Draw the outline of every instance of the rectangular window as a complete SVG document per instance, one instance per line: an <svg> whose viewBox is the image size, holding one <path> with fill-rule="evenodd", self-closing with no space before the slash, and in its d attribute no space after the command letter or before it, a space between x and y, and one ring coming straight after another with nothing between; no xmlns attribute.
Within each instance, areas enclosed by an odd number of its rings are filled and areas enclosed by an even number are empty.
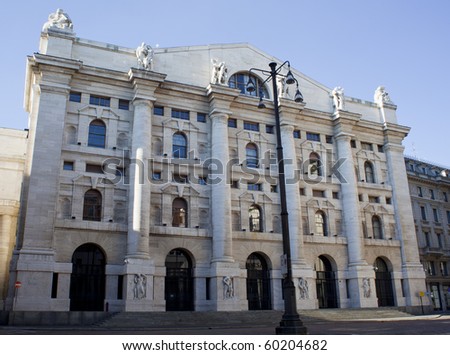
<svg viewBox="0 0 450 355"><path fill-rule="evenodd" d="M333 191L332 193L333 199L339 199L339 192L335 192Z"/></svg>
<svg viewBox="0 0 450 355"><path fill-rule="evenodd" d="M172 109L171 113L171 117L174 118L186 120L189 120L189 111L178 110L176 109Z"/></svg>
<svg viewBox="0 0 450 355"><path fill-rule="evenodd" d="M444 248L444 244L442 236L442 234L438 233L437 234L437 238L439 246L439 248L443 249Z"/></svg>
<svg viewBox="0 0 450 355"><path fill-rule="evenodd" d="M427 271L430 276L435 276L436 274L435 265L434 261L426 261L425 263L425 267Z"/></svg>
<svg viewBox="0 0 450 355"><path fill-rule="evenodd" d="M92 105L94 105L106 107L110 107L110 99L109 97L105 97L93 95L90 95L90 99L89 103Z"/></svg>
<svg viewBox="0 0 450 355"><path fill-rule="evenodd" d="M81 101L81 93L79 92L70 92L69 97L69 101L73 102L77 102L80 103Z"/></svg>
<svg viewBox="0 0 450 355"><path fill-rule="evenodd" d="M429 232L424 232L425 240L426 247L431 247L431 243L430 236Z"/></svg>
<svg viewBox="0 0 450 355"><path fill-rule="evenodd" d="M386 204L391 205L392 203L392 198L390 197L386 197Z"/></svg>
<svg viewBox="0 0 450 355"><path fill-rule="evenodd" d="M351 148L356 148L356 141L355 140L351 140L350 142Z"/></svg>
<svg viewBox="0 0 450 355"><path fill-rule="evenodd" d="M301 134L300 130L294 130L293 133L293 137L297 139L300 139L301 138Z"/></svg>
<svg viewBox="0 0 450 355"><path fill-rule="evenodd" d="M235 180L231 181L231 188L239 189L239 182L238 180Z"/></svg>
<svg viewBox="0 0 450 355"><path fill-rule="evenodd" d="M207 277L205 279L205 298L206 300L210 300L211 298L210 290L211 286L211 278Z"/></svg>
<svg viewBox="0 0 450 355"><path fill-rule="evenodd" d="M72 171L74 170L74 162L66 161L64 161L63 166L63 170Z"/></svg>
<svg viewBox="0 0 450 355"><path fill-rule="evenodd" d="M206 119L207 115L204 113L197 113L197 122L199 122L206 123Z"/></svg>
<svg viewBox="0 0 450 355"><path fill-rule="evenodd" d="M278 192L278 186L276 185L271 185L270 190L273 194L274 193Z"/></svg>
<svg viewBox="0 0 450 355"><path fill-rule="evenodd" d="M328 144L332 144L333 142L333 136L329 135L326 135L326 143Z"/></svg>
<svg viewBox="0 0 450 355"><path fill-rule="evenodd" d="M274 134L274 126L272 125L266 125L266 133L270 134Z"/></svg>
<svg viewBox="0 0 450 355"><path fill-rule="evenodd" d="M207 178L202 176L200 176L199 175L198 180L199 185L206 186L207 184Z"/></svg>
<svg viewBox="0 0 450 355"><path fill-rule="evenodd" d="M325 191L321 190L313 190L313 197L325 197Z"/></svg>
<svg viewBox="0 0 450 355"><path fill-rule="evenodd" d="M94 173L103 174L103 167L101 165L93 164L86 164L86 169L85 171L90 173Z"/></svg>
<svg viewBox="0 0 450 355"><path fill-rule="evenodd" d="M246 130L255 131L259 132L259 123L252 122L246 121L244 121L244 129Z"/></svg>
<svg viewBox="0 0 450 355"><path fill-rule="evenodd" d="M446 211L447 219L447 223L450 224L450 211Z"/></svg>
<svg viewBox="0 0 450 355"><path fill-rule="evenodd" d="M115 175L119 177L125 177L126 175L125 168L123 167L116 167L116 170Z"/></svg>
<svg viewBox="0 0 450 355"><path fill-rule="evenodd" d="M425 207L423 206L420 207L421 212L421 216L422 220L426 221L427 220L427 216Z"/></svg>
<svg viewBox="0 0 450 355"><path fill-rule="evenodd" d="M380 198L377 196L369 196L369 202L372 203L380 203Z"/></svg>
<svg viewBox="0 0 450 355"><path fill-rule="evenodd" d="M443 200L446 202L448 202L448 196L447 192L443 192Z"/></svg>
<svg viewBox="0 0 450 355"><path fill-rule="evenodd" d="M118 275L117 284L117 299L119 300L123 299L123 292L124 276L122 275Z"/></svg>
<svg viewBox="0 0 450 355"><path fill-rule="evenodd" d="M433 189L429 189L430 198L433 200L435 199L434 190Z"/></svg>
<svg viewBox="0 0 450 355"><path fill-rule="evenodd" d="M441 275L444 276L449 276L447 264L447 262L443 261L441 262L440 263L440 267Z"/></svg>
<svg viewBox="0 0 450 355"><path fill-rule="evenodd" d="M160 106L155 106L153 110L153 114L155 115L162 116L164 115L164 107Z"/></svg>
<svg viewBox="0 0 450 355"><path fill-rule="evenodd" d="M433 212L434 222L439 223L439 219L438 210L435 208L433 208Z"/></svg>
<svg viewBox="0 0 450 355"><path fill-rule="evenodd" d="M175 174L173 176L173 180L178 183L187 183L188 181L188 177L187 175Z"/></svg>
<svg viewBox="0 0 450 355"><path fill-rule="evenodd" d="M305 188L300 188L300 194L301 196L305 196L306 195L306 191Z"/></svg>
<svg viewBox="0 0 450 355"><path fill-rule="evenodd" d="M373 147L372 143L365 142L361 142L361 149L371 151L373 151Z"/></svg>
<svg viewBox="0 0 450 355"><path fill-rule="evenodd" d="M129 110L129 106L130 102L129 100L119 99L118 108L122 110Z"/></svg>
<svg viewBox="0 0 450 355"><path fill-rule="evenodd" d="M311 141L315 141L320 142L320 134L311 132L307 132L306 134L307 136L307 140Z"/></svg>
<svg viewBox="0 0 450 355"><path fill-rule="evenodd" d="M262 185L260 184L252 183L248 183L247 185L247 189L253 191L262 191Z"/></svg>
<svg viewBox="0 0 450 355"><path fill-rule="evenodd" d="M162 174L161 176L161 172L156 172L156 171L152 173L152 179L156 181L157 181L161 180Z"/></svg>
<svg viewBox="0 0 450 355"><path fill-rule="evenodd" d="M237 120L233 118L229 118L228 121L228 127L233 128L237 128Z"/></svg>
<svg viewBox="0 0 450 355"><path fill-rule="evenodd" d="M417 188L417 192L419 197L423 197L423 194L422 189L419 185Z"/></svg>
<svg viewBox="0 0 450 355"><path fill-rule="evenodd" d="M55 299L56 297L57 299L58 282L58 273L53 273L52 280L51 294L51 298Z"/></svg>
<svg viewBox="0 0 450 355"><path fill-rule="evenodd" d="M384 146L382 145L378 145L378 151L379 153L383 153L384 151Z"/></svg>

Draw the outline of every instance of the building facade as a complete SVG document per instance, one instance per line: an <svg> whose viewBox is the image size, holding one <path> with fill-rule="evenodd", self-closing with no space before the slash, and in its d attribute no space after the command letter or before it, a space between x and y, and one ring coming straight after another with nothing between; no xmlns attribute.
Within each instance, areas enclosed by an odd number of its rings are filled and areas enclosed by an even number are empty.
<svg viewBox="0 0 450 355"><path fill-rule="evenodd" d="M410 157L406 157L405 160L408 177L415 224L421 261L426 275L426 297L430 300L433 309L439 311L448 311L450 307L450 243L449 239L450 233L450 204L449 200L450 192L450 170L445 168Z"/></svg>
<svg viewBox="0 0 450 355"><path fill-rule="evenodd" d="M12 129L0 128L0 296L0 308L3 310L5 306L4 301L6 299L9 280L9 267L16 239L16 229L20 206L20 199L26 155L27 139L27 132Z"/></svg>
<svg viewBox="0 0 450 355"><path fill-rule="evenodd" d="M250 67L267 69L270 62L282 62L248 44L216 45L153 49L144 43L135 50L75 37L71 20L58 10L43 27L39 52L28 58L25 103L30 116L29 154L25 171L29 179L23 193L24 211L10 278L23 284L15 300L16 310L101 310L128 311L197 310L201 311L283 309L282 278L282 242L272 84ZM414 311L420 304L419 292L425 291L425 276L419 257L403 155L402 141L410 129L397 123L396 108L382 86L377 89L373 103L344 96L341 88L331 90L291 67L305 101L299 104L293 100L295 90L281 79L278 83L282 141L285 163L292 265L298 309L400 306ZM250 94L244 89L250 78L258 90ZM267 108L257 108L259 95ZM8 304L12 306L14 293L10 290Z"/></svg>

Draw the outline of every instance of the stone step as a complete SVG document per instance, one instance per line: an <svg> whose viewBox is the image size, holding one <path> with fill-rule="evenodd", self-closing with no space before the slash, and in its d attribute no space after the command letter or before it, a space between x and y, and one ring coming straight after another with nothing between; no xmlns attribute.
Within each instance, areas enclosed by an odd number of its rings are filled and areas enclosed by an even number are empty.
<svg viewBox="0 0 450 355"><path fill-rule="evenodd" d="M264 325L271 326L275 326L279 324L283 313L282 311L246 311L241 312L122 312L114 314L107 319L96 324L97 327L106 328L181 328L246 325L247 327ZM303 310L299 312L301 320L310 322L317 321L334 321L345 320L368 319L393 318L410 317L411 315L396 308L378 308L374 309L333 309Z"/></svg>

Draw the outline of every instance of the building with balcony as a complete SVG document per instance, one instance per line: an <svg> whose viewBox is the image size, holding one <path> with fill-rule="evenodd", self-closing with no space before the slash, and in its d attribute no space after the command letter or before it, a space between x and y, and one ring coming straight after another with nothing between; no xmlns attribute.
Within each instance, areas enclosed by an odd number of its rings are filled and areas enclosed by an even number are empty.
<svg viewBox="0 0 450 355"><path fill-rule="evenodd" d="M282 242L272 83L248 70L252 67L267 69L269 63L282 61L248 44L231 44L152 49L144 43L135 50L76 37L71 20L58 10L43 27L38 52L28 57L25 102L30 119L29 142L21 223L11 269L11 279L23 283L15 301L15 310L67 311L72 310L150 311L195 310L202 311L283 309L282 278ZM373 103L343 95L342 89L332 90L292 68L305 102L295 103L292 89L280 79L279 88L282 144L284 151L292 265L298 309L397 306L420 311L419 292L425 290L425 276L418 252L405 167L402 142L410 129L397 122L396 107L383 87L376 89ZM258 89L250 95L244 88L251 77ZM10 288L6 306L12 308L14 291ZM259 94L267 108L257 108Z"/></svg>
<svg viewBox="0 0 450 355"><path fill-rule="evenodd" d="M450 309L450 203L450 169L410 157L406 157L405 162L407 171L415 224L421 261L426 275L427 292L425 296L430 299L434 310L441 310L446 311Z"/></svg>

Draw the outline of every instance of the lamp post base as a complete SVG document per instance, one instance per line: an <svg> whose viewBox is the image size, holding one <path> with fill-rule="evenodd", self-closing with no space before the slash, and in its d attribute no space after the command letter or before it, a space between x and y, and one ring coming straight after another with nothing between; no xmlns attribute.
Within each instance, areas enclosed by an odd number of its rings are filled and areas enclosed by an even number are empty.
<svg viewBox="0 0 450 355"><path fill-rule="evenodd" d="M280 326L276 327L276 334L279 335L304 335L308 334L307 329L303 324L298 315L294 316L286 316L284 314L280 323Z"/></svg>

